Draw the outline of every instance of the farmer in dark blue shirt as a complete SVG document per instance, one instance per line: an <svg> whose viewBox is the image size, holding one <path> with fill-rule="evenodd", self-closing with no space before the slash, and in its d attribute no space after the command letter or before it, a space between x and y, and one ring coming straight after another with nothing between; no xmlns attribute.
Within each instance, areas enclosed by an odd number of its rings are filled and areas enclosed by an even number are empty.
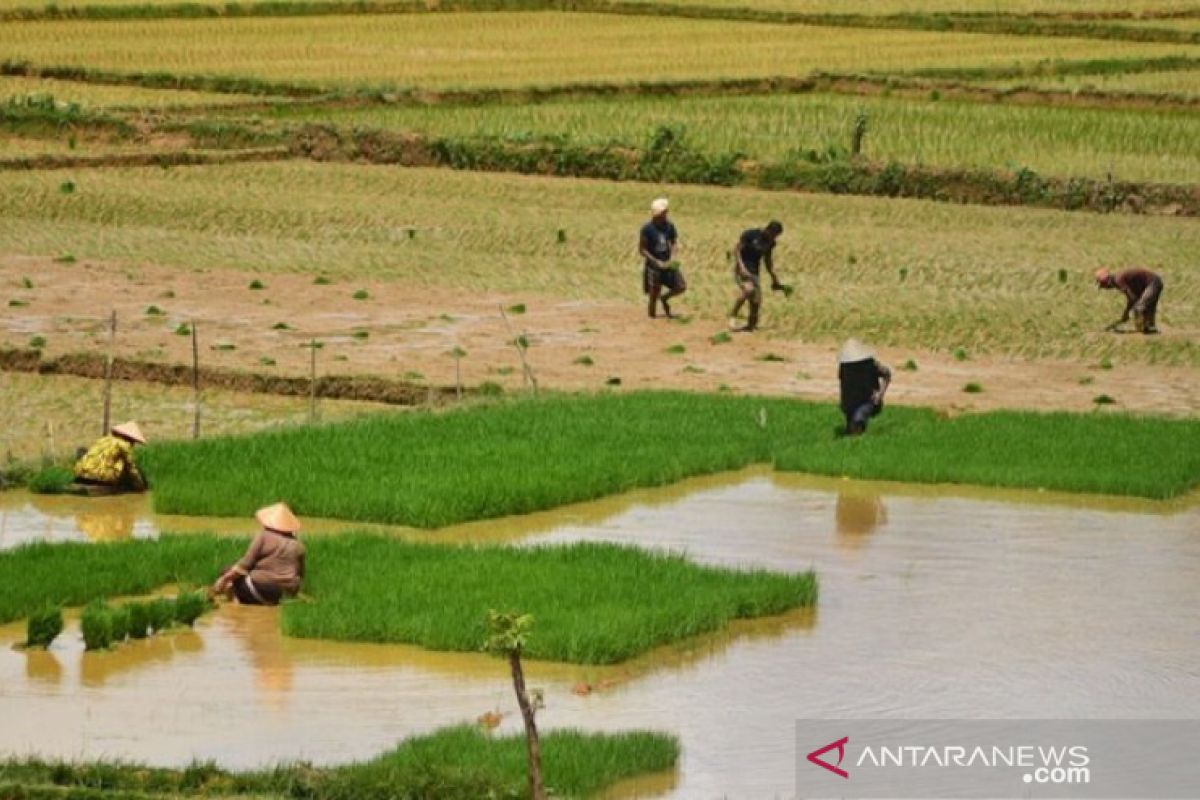
<svg viewBox="0 0 1200 800"><path fill-rule="evenodd" d="M757 329L762 298L760 279L760 268L764 265L772 280L772 289L780 290L784 289L774 270L772 253L777 239L783 231L782 223L772 220L763 229L751 228L742 233L735 248L734 281L739 290L739 296L730 314L730 328L750 332ZM738 315L743 305L749 303L748 323L743 327L738 329Z"/></svg>
<svg viewBox="0 0 1200 800"><path fill-rule="evenodd" d="M652 318L656 317L656 305L661 300L664 312L668 318L672 317L669 301L685 292L687 287L682 273L674 258L678 240L676 228L668 219L668 199L659 197L651 203L652 219L641 228L639 239L639 254L644 258L643 279L643 289L648 298L648 315ZM668 290L662 294L663 286Z"/></svg>

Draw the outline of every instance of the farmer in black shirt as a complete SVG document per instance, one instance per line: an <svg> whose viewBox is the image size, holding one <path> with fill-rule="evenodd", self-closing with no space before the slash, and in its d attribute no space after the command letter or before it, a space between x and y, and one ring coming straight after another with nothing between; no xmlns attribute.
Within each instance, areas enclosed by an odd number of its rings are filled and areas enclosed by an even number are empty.
<svg viewBox="0 0 1200 800"><path fill-rule="evenodd" d="M659 197L651 203L652 219L641 228L638 253L644 258L643 289L648 298L648 315L652 318L656 317L656 305L660 299L667 318L672 316L669 301L685 292L687 287L681 271L673 259L678 240L676 228L668 219L668 199ZM663 286L668 290L662 295Z"/></svg>
<svg viewBox="0 0 1200 800"><path fill-rule="evenodd" d="M869 348L854 339L846 340L839 354L838 376L840 385L840 407L846 419L846 434L853 435L864 433L870 419L882 411L885 394L890 384L892 373L888 367L878 362Z"/></svg>
<svg viewBox="0 0 1200 800"><path fill-rule="evenodd" d="M782 223L772 220L764 229L752 228L742 233L735 248L734 282L738 287L740 294L730 314L730 328L751 332L757 328L762 297L760 281L760 266L764 264L772 280L772 289L784 289L774 270L772 254L777 239L783 231ZM745 303L750 303L747 324L738 329L738 314Z"/></svg>

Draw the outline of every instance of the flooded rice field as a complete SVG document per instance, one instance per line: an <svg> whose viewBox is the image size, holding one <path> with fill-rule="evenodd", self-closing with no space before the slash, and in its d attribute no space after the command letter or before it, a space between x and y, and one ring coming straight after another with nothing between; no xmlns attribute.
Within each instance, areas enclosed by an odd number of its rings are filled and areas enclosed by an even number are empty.
<svg viewBox="0 0 1200 800"><path fill-rule="evenodd" d="M679 770L632 789L681 797L788 797L794 786L797 719L842 717L955 718L1190 718L1200 716L1200 506L1016 492L998 492L807 478L750 470L523 517L468 525L421 536L446 541L505 541L535 544L594 539L676 550L704 563L818 570L822 591L818 610L748 624L613 668L532 664L531 683L547 691L542 724L600 730L655 728L679 735L684 750ZM207 758L234 769L300 759L326 764L370 757L408 736L500 711L504 732L521 729L504 663L479 655L433 653L415 648L284 639L274 609L225 607L190 631L132 643L113 653L85 654L74 623L46 654L14 651L23 626L0 627L0 753L137 760L172 766ZM55 541L155 536L161 530L221 529L250 535L252 522L157 518L144 498L50 499L0 493L0 548L40 539Z"/></svg>

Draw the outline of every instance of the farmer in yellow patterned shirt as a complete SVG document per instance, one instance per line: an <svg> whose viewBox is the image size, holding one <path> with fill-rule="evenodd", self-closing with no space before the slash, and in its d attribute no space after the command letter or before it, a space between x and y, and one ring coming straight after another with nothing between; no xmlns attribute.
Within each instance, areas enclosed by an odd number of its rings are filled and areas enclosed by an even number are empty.
<svg viewBox="0 0 1200 800"><path fill-rule="evenodd" d="M110 486L135 491L145 491L146 484L136 464L133 447L138 444L144 444L146 440L137 424L131 421L113 427L110 434L96 441L75 464L74 471L77 483Z"/></svg>

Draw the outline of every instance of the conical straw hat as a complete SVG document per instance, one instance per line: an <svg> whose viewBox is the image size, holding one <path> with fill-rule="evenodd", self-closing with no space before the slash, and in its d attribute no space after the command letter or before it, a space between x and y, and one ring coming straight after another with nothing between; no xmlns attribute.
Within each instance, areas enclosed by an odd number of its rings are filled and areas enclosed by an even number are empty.
<svg viewBox="0 0 1200 800"><path fill-rule="evenodd" d="M129 421L116 426L111 429L111 434L122 436L135 442L145 444L146 439L135 421Z"/></svg>
<svg viewBox="0 0 1200 800"><path fill-rule="evenodd" d="M874 352L866 345L856 339L850 338L844 343L838 357L838 362L842 364L854 363L867 360L874 358Z"/></svg>
<svg viewBox="0 0 1200 800"><path fill-rule="evenodd" d="M257 521L265 528L283 533L297 533L301 528L300 522L285 503L280 502L260 509L255 514Z"/></svg>

